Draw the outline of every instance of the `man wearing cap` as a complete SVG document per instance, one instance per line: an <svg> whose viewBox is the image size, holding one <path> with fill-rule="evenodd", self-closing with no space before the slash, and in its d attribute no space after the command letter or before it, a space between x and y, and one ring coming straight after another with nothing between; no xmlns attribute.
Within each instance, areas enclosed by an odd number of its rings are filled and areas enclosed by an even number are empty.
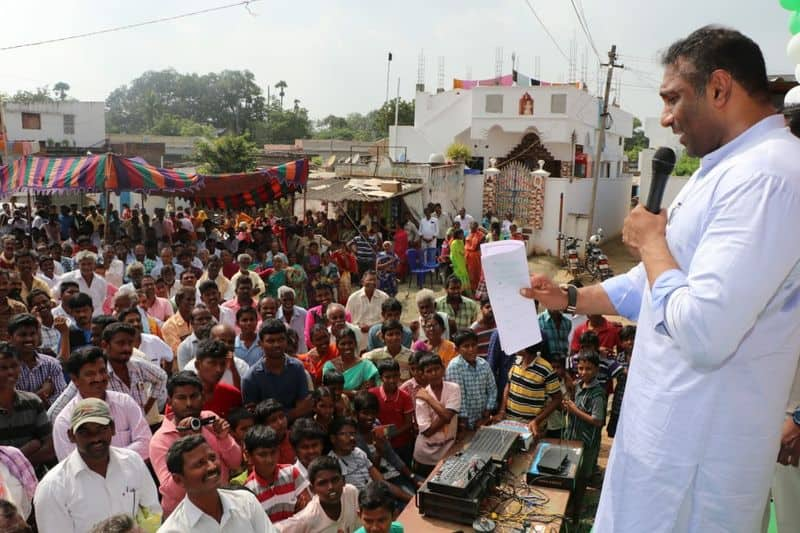
<svg viewBox="0 0 800 533"><path fill-rule="evenodd" d="M115 432L115 426L108 404L97 398L86 398L76 404L71 416L68 437L77 447L64 460L46 474L38 486L34 498L39 533L86 533L97 523L115 514L161 514L155 485L143 460L135 451L110 446Z"/></svg>

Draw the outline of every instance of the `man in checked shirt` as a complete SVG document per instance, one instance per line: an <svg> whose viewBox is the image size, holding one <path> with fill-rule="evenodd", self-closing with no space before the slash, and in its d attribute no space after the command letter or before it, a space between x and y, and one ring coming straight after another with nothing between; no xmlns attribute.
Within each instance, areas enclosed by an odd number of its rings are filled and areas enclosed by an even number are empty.
<svg viewBox="0 0 800 533"><path fill-rule="evenodd" d="M157 404L166 400L166 386L167 376L163 369L139 357L132 357L134 340L136 332L132 325L120 322L115 322L105 327L101 337L101 346L108 358L109 390L129 394L142 409L150 424L154 422L151 411L157 411ZM71 383L48 411L48 415L52 421L76 393L75 385Z"/></svg>

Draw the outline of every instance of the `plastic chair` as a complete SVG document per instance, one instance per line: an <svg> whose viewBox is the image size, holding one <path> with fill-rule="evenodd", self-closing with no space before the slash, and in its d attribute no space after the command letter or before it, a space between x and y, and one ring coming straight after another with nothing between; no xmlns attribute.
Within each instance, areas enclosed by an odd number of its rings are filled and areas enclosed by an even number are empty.
<svg viewBox="0 0 800 533"><path fill-rule="evenodd" d="M419 250L415 249L409 249L407 252L407 258L409 270L408 284L409 288L411 285L411 275L416 274L417 277L418 287L423 287L426 274L435 272L435 269L424 264L424 261L421 261Z"/></svg>

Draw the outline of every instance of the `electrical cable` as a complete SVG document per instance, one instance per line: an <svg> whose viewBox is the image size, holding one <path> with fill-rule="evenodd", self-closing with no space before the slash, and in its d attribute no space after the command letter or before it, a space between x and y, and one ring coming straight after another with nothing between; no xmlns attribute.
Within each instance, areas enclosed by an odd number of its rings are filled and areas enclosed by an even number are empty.
<svg viewBox="0 0 800 533"><path fill-rule="evenodd" d="M48 44L115 32L154 24L164 22L175 20L222 10L240 6L244 6L253 17L255 14L249 11L249 4L260 1L261 0L243 0L238 2L197 11L130 24L63 37L31 42L8 46L0 47L0 52L5 51Z"/></svg>
<svg viewBox="0 0 800 533"><path fill-rule="evenodd" d="M587 25L585 20L582 17L574 0L570 0L574 11L578 20L579 24L585 35L599 62L602 63L602 59L598 51Z"/></svg>
<svg viewBox="0 0 800 533"><path fill-rule="evenodd" d="M524 0L527 5L534 16L540 24L545 32L551 40L556 48L568 63L570 60L568 56L558 44L554 37L548 29L540 17L531 4L529 0Z"/></svg>

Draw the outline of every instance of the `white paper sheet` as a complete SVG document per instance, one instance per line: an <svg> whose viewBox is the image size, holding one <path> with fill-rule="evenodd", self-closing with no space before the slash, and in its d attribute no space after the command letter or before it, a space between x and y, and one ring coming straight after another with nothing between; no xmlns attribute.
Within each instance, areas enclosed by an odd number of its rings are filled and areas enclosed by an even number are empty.
<svg viewBox="0 0 800 533"><path fill-rule="evenodd" d="M534 300L520 296L519 290L530 286L530 278L524 241L507 240L481 244L481 260L485 279L497 326L502 350L509 355L542 341Z"/></svg>

